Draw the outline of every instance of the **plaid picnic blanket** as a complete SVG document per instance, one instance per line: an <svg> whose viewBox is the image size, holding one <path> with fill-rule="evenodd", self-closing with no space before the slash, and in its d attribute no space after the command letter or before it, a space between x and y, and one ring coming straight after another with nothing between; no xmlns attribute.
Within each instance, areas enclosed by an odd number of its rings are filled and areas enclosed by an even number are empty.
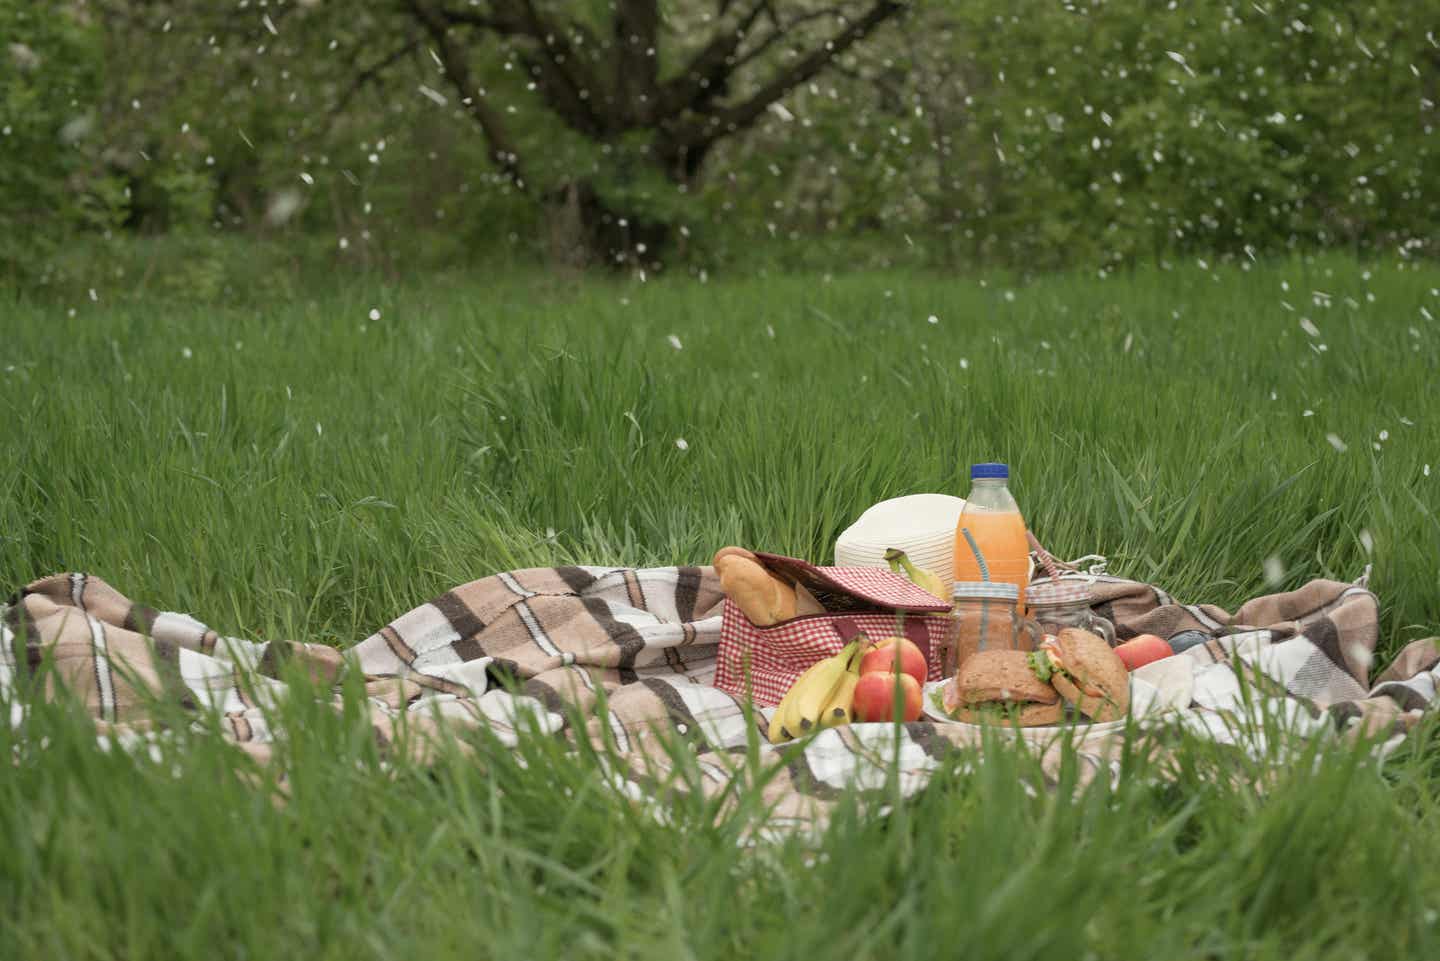
<svg viewBox="0 0 1440 961"><path fill-rule="evenodd" d="M24 727L26 697L53 697L65 686L95 718L102 737L143 741L159 704L220 717L224 736L263 761L277 737L271 709L287 688L277 680L286 664L302 668L323 684L336 684L346 670L363 672L376 737L386 745L400 720L431 738L482 725L512 745L524 726L606 740L621 762L617 784L639 799L660 796L676 761L659 730L684 739L702 776L701 790L724 794L755 747L781 769L763 787L772 825L819 825L839 792L897 783L905 795L918 791L947 756L981 746L981 732L966 725L920 722L900 726L868 724L828 730L804 743L775 748L756 735L769 711L747 714L744 704L713 686L722 597L713 568L697 566L644 569L575 566L505 572L464 584L403 615L347 651L290 640L254 641L221 635L194 617L138 605L98 578L79 573L50 576L26 586L0 617L0 705L8 705L11 724ZM1189 649L1154 666L1147 677L1173 709L1152 720L1248 750L1264 750L1235 719L1258 705L1300 732L1401 738L1436 700L1440 647L1433 639L1411 643L1375 678L1370 675L1377 638L1378 601L1364 582L1313 581L1298 590L1254 599L1232 614L1214 606L1179 604L1157 586L1102 576L1092 586L1095 608L1114 622L1121 637L1156 632ZM1119 777L1117 733L1037 746L1046 780L1055 776L1066 749L1080 758L1083 780ZM427 736L405 740L424 751Z"/></svg>

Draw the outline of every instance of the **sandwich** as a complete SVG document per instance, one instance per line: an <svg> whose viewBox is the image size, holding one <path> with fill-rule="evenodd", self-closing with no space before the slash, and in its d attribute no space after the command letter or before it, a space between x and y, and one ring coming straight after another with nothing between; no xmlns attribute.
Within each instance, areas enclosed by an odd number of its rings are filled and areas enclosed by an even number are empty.
<svg viewBox="0 0 1440 961"><path fill-rule="evenodd" d="M1124 663L1103 638L1078 628L1065 628L1053 637L1047 637L1038 650L1027 656L1037 680L1051 684L1060 695L1084 715L1097 722L1119 720L1128 714L1130 698L1128 672Z"/></svg>
<svg viewBox="0 0 1440 961"><path fill-rule="evenodd" d="M1032 669L1025 652L1014 650L987 650L978 652L967 658L946 690L944 704L946 711L962 722L975 723L987 720L1027 727L1060 723L1063 708L1060 695L1055 687L1039 678Z"/></svg>

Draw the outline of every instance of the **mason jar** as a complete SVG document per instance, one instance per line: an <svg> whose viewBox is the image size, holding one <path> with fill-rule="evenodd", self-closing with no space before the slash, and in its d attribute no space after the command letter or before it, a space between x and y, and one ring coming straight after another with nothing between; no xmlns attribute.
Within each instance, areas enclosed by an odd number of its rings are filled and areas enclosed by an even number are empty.
<svg viewBox="0 0 1440 961"><path fill-rule="evenodd" d="M1067 627L1079 628L1101 637L1113 648L1117 643L1115 629L1111 621L1095 612L1091 604L1091 596L1088 584L1083 578L1062 578L1032 583L1026 597L1030 616L1038 625L1043 634L1052 635Z"/></svg>
<svg viewBox="0 0 1440 961"><path fill-rule="evenodd" d="M976 582L955 582L952 592L954 603L950 627L941 657L942 676L954 677L958 669L970 656L983 650L1010 650L1033 651L1041 638L1035 625L1021 616L1017 609L1019 590L1016 584L990 581Z"/></svg>

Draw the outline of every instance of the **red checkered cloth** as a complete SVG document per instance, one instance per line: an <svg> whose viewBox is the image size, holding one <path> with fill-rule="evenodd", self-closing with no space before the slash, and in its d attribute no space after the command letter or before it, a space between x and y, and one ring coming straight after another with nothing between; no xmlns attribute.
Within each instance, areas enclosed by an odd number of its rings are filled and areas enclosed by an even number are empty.
<svg viewBox="0 0 1440 961"><path fill-rule="evenodd" d="M918 645L926 656L931 680L939 679L939 658L930 657L931 649L938 649L950 627L949 605L896 573L874 568L817 567L799 559L760 553L756 556L770 570L805 584L813 592L843 596L868 605L869 610L806 615L765 627L756 626L727 598L723 608L715 685L722 690L762 706L777 705L797 678L816 662L839 652L844 645L839 625L848 620L869 637L905 636Z"/></svg>
<svg viewBox="0 0 1440 961"><path fill-rule="evenodd" d="M951 609L951 604L935 596L902 576L883 569L854 567L813 567L814 571L848 594L878 604L908 611L945 612Z"/></svg>

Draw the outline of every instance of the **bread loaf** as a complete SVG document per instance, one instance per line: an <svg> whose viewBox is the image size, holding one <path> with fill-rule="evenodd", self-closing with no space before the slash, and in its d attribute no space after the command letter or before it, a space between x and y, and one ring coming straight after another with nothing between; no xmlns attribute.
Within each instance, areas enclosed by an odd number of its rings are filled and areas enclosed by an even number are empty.
<svg viewBox="0 0 1440 961"><path fill-rule="evenodd" d="M751 553L741 548L727 547L716 553L714 565L720 576L722 591L752 623L758 626L769 626L796 616L796 595L794 589L765 569Z"/></svg>

